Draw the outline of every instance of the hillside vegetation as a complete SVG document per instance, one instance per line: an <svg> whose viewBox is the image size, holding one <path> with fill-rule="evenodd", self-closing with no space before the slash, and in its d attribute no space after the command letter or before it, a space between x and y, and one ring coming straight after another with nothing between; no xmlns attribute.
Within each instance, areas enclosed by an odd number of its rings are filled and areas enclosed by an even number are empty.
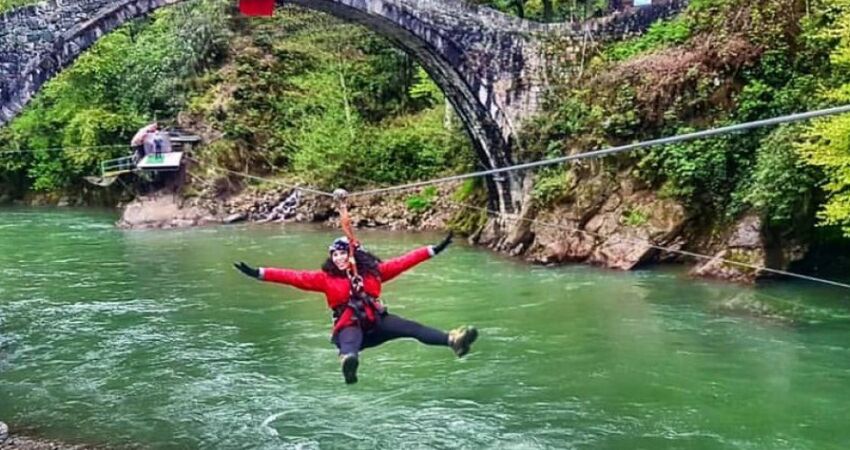
<svg viewBox="0 0 850 450"><path fill-rule="evenodd" d="M475 164L469 142L438 88L414 60L371 32L321 14L286 7L270 20L238 18L230 1L202 0L163 10L111 33L43 89L24 113L0 133L0 148L27 150L13 157L0 156L0 188L19 196L31 191L75 191L102 159L126 153L126 148L78 149L107 144L124 145L138 126L155 119L199 131L209 144L199 156L205 164L305 181L324 188L395 183L463 170ZM850 101L850 0L693 0L681 16L655 24L640 38L597 46L563 72L570 76L551 85L544 110L525 131L518 159L531 160L841 104ZM707 229L728 223L746 213L758 213L776 233L809 239L814 230L850 234L850 116L842 116L657 148L590 163L547 169L537 174L533 198L542 208L551 208L567 197L575 180L601 173L630 177L667 198L677 199ZM487 5L539 20L575 20L605 12L609 2L491 2Z"/></svg>

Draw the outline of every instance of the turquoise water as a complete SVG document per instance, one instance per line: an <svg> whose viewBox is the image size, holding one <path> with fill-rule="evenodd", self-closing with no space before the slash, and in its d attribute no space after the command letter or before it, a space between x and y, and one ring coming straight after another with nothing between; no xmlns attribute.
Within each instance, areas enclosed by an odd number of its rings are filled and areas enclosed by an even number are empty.
<svg viewBox="0 0 850 450"><path fill-rule="evenodd" d="M232 261L310 269L319 267L335 230L304 226L242 226L159 231L124 231L113 228L114 213L97 211L22 209L0 211L0 419L15 427L28 427L47 437L119 447L166 448L544 448L810 449L845 448L850 439L850 300L846 291L804 283L778 283L758 289L686 278L678 268L623 273L580 266L549 268L530 266L461 243L386 285L384 296L392 312L444 329L468 323L478 325L482 338L467 358L456 360L449 350L400 341L364 352L358 385L343 384L334 348L328 343L329 319L323 296L250 280L231 268ZM440 235L362 231L361 238L374 253L387 258L440 239Z"/></svg>

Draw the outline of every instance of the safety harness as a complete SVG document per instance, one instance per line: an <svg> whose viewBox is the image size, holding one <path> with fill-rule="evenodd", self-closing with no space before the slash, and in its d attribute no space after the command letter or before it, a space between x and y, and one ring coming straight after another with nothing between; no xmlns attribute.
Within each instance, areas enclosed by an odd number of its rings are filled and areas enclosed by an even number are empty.
<svg viewBox="0 0 850 450"><path fill-rule="evenodd" d="M336 325L347 311L351 311L348 317L353 316L364 331L368 329L375 322L376 314L380 316L385 313L385 309L376 298L365 292L363 288L363 279L359 275L355 275L352 271L347 271L350 284L349 298L347 303L334 309L333 314L334 325Z"/></svg>
<svg viewBox="0 0 850 450"><path fill-rule="evenodd" d="M334 191L335 198L339 201L340 218L341 226L345 235L348 240L349 268L346 272L350 285L348 303L334 309L333 314L334 327L332 334L332 338L336 336L342 326L348 323L350 319L356 320L359 326L366 332L376 321L376 314L381 316L385 314L385 309L377 299L365 292L363 278L359 275L356 262L355 253L359 244L354 235L346 203L347 192L341 189Z"/></svg>

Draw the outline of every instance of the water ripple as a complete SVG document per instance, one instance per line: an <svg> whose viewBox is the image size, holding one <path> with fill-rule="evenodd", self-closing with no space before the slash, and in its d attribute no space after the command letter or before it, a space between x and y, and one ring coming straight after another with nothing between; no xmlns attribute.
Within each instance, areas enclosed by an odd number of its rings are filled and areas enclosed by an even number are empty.
<svg viewBox="0 0 850 450"><path fill-rule="evenodd" d="M296 227L241 227L163 232L131 232L112 229L112 216L41 212L0 215L0 417L36 426L55 436L120 446L135 444L150 448L649 448L826 448L850 439L843 422L850 377L850 310L836 300L798 290L761 290L686 280L676 271L620 273L579 266L538 268L460 245L385 286L391 312L443 329L473 322L482 334L471 355L459 360L447 349L400 340L363 352L358 385L343 385L335 348L328 342L329 322L322 295L251 282L230 268L232 259L311 269L320 265L333 230ZM372 231L363 233L377 253L391 257L439 238L432 234L402 235ZM735 309L789 312L795 319L789 323L738 313ZM30 234L26 241L17 240L23 229Z"/></svg>

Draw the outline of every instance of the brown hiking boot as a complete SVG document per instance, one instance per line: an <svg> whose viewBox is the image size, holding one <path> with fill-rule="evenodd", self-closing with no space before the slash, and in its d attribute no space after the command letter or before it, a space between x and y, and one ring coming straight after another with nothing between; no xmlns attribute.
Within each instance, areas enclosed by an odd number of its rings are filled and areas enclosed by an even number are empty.
<svg viewBox="0 0 850 450"><path fill-rule="evenodd" d="M341 357L341 364L342 372L344 376L346 384L352 384L357 383L357 371L359 364L358 356L355 354L346 354Z"/></svg>
<svg viewBox="0 0 850 450"><path fill-rule="evenodd" d="M462 357L469 352L471 344L474 343L478 336L477 328L472 327L461 327L449 332L449 336L448 341L449 345L458 357Z"/></svg>

